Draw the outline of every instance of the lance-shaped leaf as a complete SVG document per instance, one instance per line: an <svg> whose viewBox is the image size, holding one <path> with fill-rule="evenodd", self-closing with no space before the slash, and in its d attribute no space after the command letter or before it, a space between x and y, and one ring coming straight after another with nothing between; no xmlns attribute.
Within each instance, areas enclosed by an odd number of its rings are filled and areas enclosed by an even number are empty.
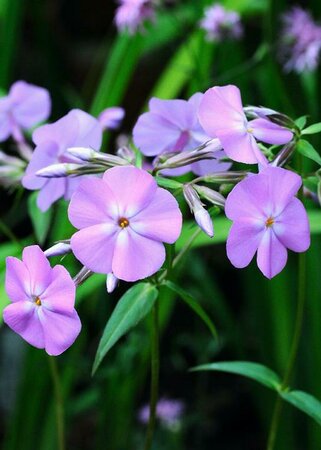
<svg viewBox="0 0 321 450"><path fill-rule="evenodd" d="M30 218L31 219L34 231L37 241L42 245L45 241L50 228L51 223L53 214L52 208L45 212L42 212L38 207L36 203L37 199L38 192L34 192L29 196L28 203L28 210Z"/></svg>
<svg viewBox="0 0 321 450"><path fill-rule="evenodd" d="M280 394L282 398L311 417L321 426L321 402L313 396L303 391L294 390L292 391L281 391Z"/></svg>
<svg viewBox="0 0 321 450"><path fill-rule="evenodd" d="M200 317L207 326L216 340L218 335L215 327L211 320L200 304L187 292L174 283L170 281L166 281L162 283L174 292L187 303L190 308Z"/></svg>
<svg viewBox="0 0 321 450"><path fill-rule="evenodd" d="M251 362L243 361L230 361L226 362L222 362L212 363L201 365L191 369L191 371L218 371L236 374L252 379L262 384L271 389L279 391L281 387L281 381L278 375L273 371L267 367L261 364Z"/></svg>
<svg viewBox="0 0 321 450"><path fill-rule="evenodd" d="M297 146L297 150L304 156L314 161L320 165L321 165L321 157L314 147L307 141L302 139L298 142Z"/></svg>
<svg viewBox="0 0 321 450"><path fill-rule="evenodd" d="M310 134L315 134L321 132L321 122L317 123L316 123L309 126L303 130L302 130L301 134L303 135Z"/></svg>
<svg viewBox="0 0 321 450"><path fill-rule="evenodd" d="M135 285L131 288L121 297L107 323L100 341L93 366L92 373L93 375L95 373L103 359L111 348L115 345L115 343L149 313L156 300L158 295L158 291L156 287L149 283L144 282Z"/></svg>

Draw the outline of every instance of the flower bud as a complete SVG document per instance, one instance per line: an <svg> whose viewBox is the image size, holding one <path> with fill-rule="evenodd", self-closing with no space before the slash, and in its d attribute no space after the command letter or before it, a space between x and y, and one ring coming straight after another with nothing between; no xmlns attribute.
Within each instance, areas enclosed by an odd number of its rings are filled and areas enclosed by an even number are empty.
<svg viewBox="0 0 321 450"><path fill-rule="evenodd" d="M278 112L269 108L261 107L249 106L243 108L244 112L251 118L261 118L269 120L281 126L292 129L296 127L294 121L289 117L284 114Z"/></svg>
<svg viewBox="0 0 321 450"><path fill-rule="evenodd" d="M183 192L185 199L189 206L194 216L196 221L199 226L208 236L213 237L214 233L212 220L207 210L203 206L197 193L194 188L190 185L185 185L183 188Z"/></svg>
<svg viewBox="0 0 321 450"><path fill-rule="evenodd" d="M133 150L126 146L122 146L116 152L119 157L126 160L127 161L131 164L134 163L136 156L135 158L135 154Z"/></svg>
<svg viewBox="0 0 321 450"><path fill-rule="evenodd" d="M115 289L116 288L119 281L117 277L116 277L112 272L107 274L106 285L107 291L108 293L112 293Z"/></svg>
<svg viewBox="0 0 321 450"><path fill-rule="evenodd" d="M54 245L45 251L44 254L47 256L45 257L61 256L71 252L71 246L69 242L58 242L58 243Z"/></svg>
<svg viewBox="0 0 321 450"><path fill-rule="evenodd" d="M93 272L88 269L88 268L84 266L73 279L74 282L77 288L80 285L90 277L93 273Z"/></svg>
<svg viewBox="0 0 321 450"><path fill-rule="evenodd" d="M202 176L195 179L194 178L194 183L198 182L215 183L215 184L230 183L236 184L245 178L248 174L246 171L229 171L225 172L217 172Z"/></svg>
<svg viewBox="0 0 321 450"><path fill-rule="evenodd" d="M98 152L90 148L78 147L72 147L67 150L68 154L72 155L72 156L82 160L82 161L89 162L97 164L101 164L109 167L118 166L128 165L128 161L123 159L118 156Z"/></svg>
<svg viewBox="0 0 321 450"><path fill-rule="evenodd" d="M48 178L54 178L65 177L73 173L74 173L82 167L82 165L69 163L59 163L57 164L53 164L37 171L36 174L38 176Z"/></svg>
<svg viewBox="0 0 321 450"><path fill-rule="evenodd" d="M291 142L290 142L281 149L279 153L275 156L274 160L272 161L270 165L277 167L281 167L283 166L289 161L293 154L295 149L295 143Z"/></svg>
<svg viewBox="0 0 321 450"><path fill-rule="evenodd" d="M205 186L193 185L194 188L201 197L215 205L219 206L224 208L225 204L225 199L220 193Z"/></svg>

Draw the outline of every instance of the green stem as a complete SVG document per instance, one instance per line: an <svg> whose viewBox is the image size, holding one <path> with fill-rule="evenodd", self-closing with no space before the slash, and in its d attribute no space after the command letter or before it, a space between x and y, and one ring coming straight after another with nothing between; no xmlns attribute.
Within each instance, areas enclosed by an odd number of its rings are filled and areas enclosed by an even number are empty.
<svg viewBox="0 0 321 450"><path fill-rule="evenodd" d="M53 384L55 400L56 418L57 433L58 443L58 450L65 450L64 425L64 414L63 399L59 375L56 360L54 357L49 356L48 360Z"/></svg>
<svg viewBox="0 0 321 450"><path fill-rule="evenodd" d="M152 338L151 348L151 384L150 407L150 411L149 420L144 450L150 450L152 446L154 431L155 430L157 402L159 385L159 321L158 300L155 301L152 312L152 333L151 340Z"/></svg>
<svg viewBox="0 0 321 450"><path fill-rule="evenodd" d="M303 323L305 302L306 297L305 293L306 281L306 254L302 252L299 256L298 279L298 297L296 317L295 327L293 339L291 347L290 354L282 383L281 390L283 390L287 388L291 378L293 371L299 346ZM268 440L267 450L273 450L275 445L276 437L281 415L283 402L282 397L278 395L275 405Z"/></svg>

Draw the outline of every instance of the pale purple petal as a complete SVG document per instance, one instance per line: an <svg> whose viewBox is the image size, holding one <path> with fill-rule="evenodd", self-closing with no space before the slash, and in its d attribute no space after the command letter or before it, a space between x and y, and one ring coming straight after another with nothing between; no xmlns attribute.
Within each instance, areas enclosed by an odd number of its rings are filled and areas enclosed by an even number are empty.
<svg viewBox="0 0 321 450"><path fill-rule="evenodd" d="M4 322L14 331L30 344L38 348L44 348L45 344L43 330L38 318L38 307L30 301L19 301L9 305L4 309L3 314Z"/></svg>
<svg viewBox="0 0 321 450"><path fill-rule="evenodd" d="M61 265L57 265L51 269L51 282L41 295L41 300L43 307L55 312L62 313L70 313L74 310L75 296L76 291L75 284L67 270Z"/></svg>
<svg viewBox="0 0 321 450"><path fill-rule="evenodd" d="M279 240L284 246L291 250L298 252L304 252L310 247L310 230L308 218L306 211L301 201L296 198L293 198L280 215L276 219L273 229Z"/></svg>
<svg viewBox="0 0 321 450"><path fill-rule="evenodd" d="M37 201L37 205L41 211L45 212L49 209L51 205L64 195L66 188L66 184L67 180L63 178L54 178L47 180L47 182L40 191L38 195Z"/></svg>
<svg viewBox="0 0 321 450"><path fill-rule="evenodd" d="M266 229L262 239L259 245L257 255L257 262L258 266L261 271L266 277L270 279L282 271L286 264L287 260L287 251L283 244L280 242L274 232L272 227Z"/></svg>
<svg viewBox="0 0 321 450"><path fill-rule="evenodd" d="M71 223L78 229L105 222L119 216L117 200L106 182L101 179L89 178L82 181L74 195L72 197L68 210L68 216ZM120 178L119 182L123 182Z"/></svg>
<svg viewBox="0 0 321 450"><path fill-rule="evenodd" d="M42 143L54 142L59 148L59 155L66 149L69 147L75 146L74 143L77 138L77 134L79 130L79 123L73 109L66 115L61 118L55 122L51 124L44 125L36 129L33 133L32 137L33 141L37 146Z"/></svg>
<svg viewBox="0 0 321 450"><path fill-rule="evenodd" d="M5 288L8 296L12 302L25 301L30 298L30 274L23 262L18 259L14 257L6 257L6 273Z"/></svg>
<svg viewBox="0 0 321 450"><path fill-rule="evenodd" d="M146 238L129 229L129 227L123 230L118 234L112 265L112 271L117 278L130 282L133 282L150 276L160 269L165 260L165 249L162 243Z"/></svg>
<svg viewBox="0 0 321 450"><path fill-rule="evenodd" d="M217 132L217 137L218 137L227 156L232 159L232 160L249 164L255 164L259 163L266 166L268 162L266 158L260 150L253 136L249 133L245 131L235 132L228 130L221 130Z"/></svg>
<svg viewBox="0 0 321 450"><path fill-rule="evenodd" d="M179 209L178 204L174 197L169 192L164 189L158 188L154 197L147 207L135 216L130 222L130 226L136 233L157 241L169 243L174 243L178 238L180 234L182 225L182 215Z"/></svg>
<svg viewBox="0 0 321 450"><path fill-rule="evenodd" d="M112 272L112 263L114 252L117 233L119 233L120 228L116 224L112 224L102 223L104 224L90 226L79 231L74 234L71 239L71 245L73 253L79 261L89 269L97 273L108 273Z"/></svg>
<svg viewBox="0 0 321 450"><path fill-rule="evenodd" d="M62 314L40 307L38 311L39 320L43 328L44 340L44 345L46 352L50 355L56 356L59 355L69 348L74 342L79 334L81 329L81 323L76 310L74 310L68 314Z"/></svg>
<svg viewBox="0 0 321 450"><path fill-rule="evenodd" d="M110 107L102 111L98 117L98 120L103 129L117 129L120 125L125 115L125 111L123 108L119 107Z"/></svg>
<svg viewBox="0 0 321 450"><path fill-rule="evenodd" d="M227 256L233 265L238 268L244 268L251 262L259 245L265 230L264 226L252 221L234 222L228 235L227 244Z"/></svg>
<svg viewBox="0 0 321 450"><path fill-rule="evenodd" d="M15 121L23 128L28 129L43 121L47 120L50 114L51 108L51 102L49 92L45 89L22 81L18 81L12 85L9 94L10 99L12 102L12 110Z"/></svg>
<svg viewBox="0 0 321 450"><path fill-rule="evenodd" d="M222 162L221 159L227 157L224 151L218 151L214 154L218 156L211 160L203 160L192 164L191 167L192 170L196 175L201 176L207 175L212 173L219 172L228 171L233 164L230 162Z"/></svg>
<svg viewBox="0 0 321 450"><path fill-rule="evenodd" d="M10 136L12 132L12 122L10 118L7 113L0 113L0 142L7 140Z"/></svg>
<svg viewBox="0 0 321 450"><path fill-rule="evenodd" d="M152 98L149 103L149 107L151 112L169 121L179 129L183 131L192 129L197 121L197 117L195 113L195 109L194 102L197 103L198 97L193 99L189 102L185 100L178 99L170 100L165 100L156 98Z"/></svg>
<svg viewBox="0 0 321 450"><path fill-rule="evenodd" d="M25 188L33 190L42 188L46 184L48 180L45 178L37 176L36 173L39 170L55 163L57 160L59 148L53 141L47 141L49 142L44 142L38 145L33 153L32 158L27 168L24 176L22 180L22 184Z"/></svg>
<svg viewBox="0 0 321 450"><path fill-rule="evenodd" d="M293 133L289 130L274 123L268 120L262 118L258 118L253 120L248 123L248 128L252 129L252 132L256 139L269 144L278 145L285 144L289 142L293 137Z"/></svg>
<svg viewBox="0 0 321 450"><path fill-rule="evenodd" d="M147 172L141 169L136 168L132 166L126 167L115 167L106 171L103 177L103 180L108 186L113 193L118 203L120 216L123 216L128 218L132 217L147 206L151 201L156 192L157 185L153 177Z"/></svg>
<svg viewBox="0 0 321 450"><path fill-rule="evenodd" d="M75 117L78 122L78 132L77 137L73 145L75 147L81 146L93 148L95 150L99 150L102 142L102 129L100 124L98 120L89 114L83 111L78 109L74 109L69 113Z"/></svg>
<svg viewBox="0 0 321 450"><path fill-rule="evenodd" d="M22 257L23 262L28 270L30 275L30 281L31 285L30 289L33 295L41 295L42 293L51 282L51 268L48 260L38 245L33 245L24 248L23 252Z"/></svg>

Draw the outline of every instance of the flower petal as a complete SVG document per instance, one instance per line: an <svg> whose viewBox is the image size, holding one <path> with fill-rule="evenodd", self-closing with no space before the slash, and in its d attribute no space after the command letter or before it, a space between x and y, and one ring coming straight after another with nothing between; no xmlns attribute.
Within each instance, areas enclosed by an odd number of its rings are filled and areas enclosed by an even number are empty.
<svg viewBox="0 0 321 450"><path fill-rule="evenodd" d="M165 259L165 249L162 243L149 239L138 234L128 228L121 231L118 235L113 258L112 269L113 272L116 277L122 280L133 282L147 277L157 272L161 267Z"/></svg>
<svg viewBox="0 0 321 450"><path fill-rule="evenodd" d="M117 201L112 191L109 187L108 184L101 179L95 178L87 178L82 181L71 199L68 210L68 216L71 223L78 229L110 221L119 215Z"/></svg>
<svg viewBox="0 0 321 450"><path fill-rule="evenodd" d="M304 252L310 247L310 230L308 218L306 211L301 201L296 198L293 198L277 219L273 227L273 229L281 243L289 249L298 252Z"/></svg>
<svg viewBox="0 0 321 450"><path fill-rule="evenodd" d="M152 98L149 103L149 107L151 112L167 120L172 124L182 131L192 129L194 125L197 120L196 109L194 104L200 99L196 98L192 98L191 102L185 100L179 99L173 99L167 100L155 98Z"/></svg>
<svg viewBox="0 0 321 450"><path fill-rule="evenodd" d="M0 113L0 142L2 142L8 139L12 132L13 127L9 117L7 113Z"/></svg>
<svg viewBox="0 0 321 450"><path fill-rule="evenodd" d="M56 356L59 355L69 348L73 344L80 332L81 328L81 323L76 310L74 310L68 314L62 314L51 311L45 308L39 308L39 319L42 325L45 345L44 345L46 352L50 355Z"/></svg>
<svg viewBox="0 0 321 450"><path fill-rule="evenodd" d="M77 259L90 270L99 273L108 273L112 271L112 261L116 239L119 227L113 224L109 224L105 223L105 224L94 225L76 232L71 239L71 244L72 250Z"/></svg>
<svg viewBox="0 0 321 450"><path fill-rule="evenodd" d="M147 172L132 166L125 167L115 167L106 171L103 177L103 180L108 186L113 193L117 201L120 215L128 218L132 217L148 205L151 201L156 193L157 185L153 177Z"/></svg>
<svg viewBox="0 0 321 450"><path fill-rule="evenodd" d="M6 257L6 274L5 289L8 296L12 302L27 301L30 297L31 293L30 288L30 274L24 263L18 259L14 257Z"/></svg>
<svg viewBox="0 0 321 450"><path fill-rule="evenodd" d="M263 236L264 232L264 227L250 221L246 222L237 222L233 223L228 236L227 243L227 256L233 265L238 268L244 268L251 262Z"/></svg>
<svg viewBox="0 0 321 450"><path fill-rule="evenodd" d="M19 301L9 305L4 309L3 314L4 322L14 331L30 344L38 348L44 348L45 344L43 330L39 320L37 311L38 307L33 303L29 301Z"/></svg>
<svg viewBox="0 0 321 450"><path fill-rule="evenodd" d="M218 137L227 156L233 160L236 161L249 164L255 164L260 163L267 166L267 159L260 150L253 136L245 131L236 132L228 130L221 131L221 130L217 132L217 137Z"/></svg>
<svg viewBox="0 0 321 450"><path fill-rule="evenodd" d="M70 313L73 311L75 302L75 295L76 291L75 284L67 270L61 265L57 265L51 269L51 282L42 294L41 299L42 305L46 308L52 311L62 313Z"/></svg>
<svg viewBox="0 0 321 450"><path fill-rule="evenodd" d="M137 233L148 238L159 241L169 243L174 243L178 238L180 234L182 225L182 216L177 202L173 195L164 189L158 187L156 193L149 205L135 216L130 222L130 227Z"/></svg>
<svg viewBox="0 0 321 450"><path fill-rule="evenodd" d="M36 172L39 170L57 162L59 149L57 145L51 141L47 141L49 142L44 142L38 145L33 153L31 160L28 165L24 176L22 180L22 184L25 188L33 190L42 188L48 181L48 179L36 175Z"/></svg>
<svg viewBox="0 0 321 450"><path fill-rule="evenodd" d="M44 186L43 186L38 195L37 201L37 205L41 211L45 212L49 209L52 204L56 202L59 198L63 197L66 190L66 186L67 180L63 178L52 178L48 180Z"/></svg>
<svg viewBox="0 0 321 450"><path fill-rule="evenodd" d="M270 279L282 271L286 264L287 260L287 251L285 247L279 240L275 234L272 227L271 228L267 228L259 245L257 255L257 262L258 266L261 271L266 277Z"/></svg>
<svg viewBox="0 0 321 450"><path fill-rule="evenodd" d="M22 258L24 263L30 274L30 287L32 295L36 296L42 294L43 292L51 282L51 267L48 260L38 245L33 245L24 248Z"/></svg>
<svg viewBox="0 0 321 450"><path fill-rule="evenodd" d="M272 122L268 120L262 118L258 118L253 120L248 123L248 127L253 130L253 134L255 138L263 142L270 144L279 145L287 143L292 139L293 135L291 131Z"/></svg>

